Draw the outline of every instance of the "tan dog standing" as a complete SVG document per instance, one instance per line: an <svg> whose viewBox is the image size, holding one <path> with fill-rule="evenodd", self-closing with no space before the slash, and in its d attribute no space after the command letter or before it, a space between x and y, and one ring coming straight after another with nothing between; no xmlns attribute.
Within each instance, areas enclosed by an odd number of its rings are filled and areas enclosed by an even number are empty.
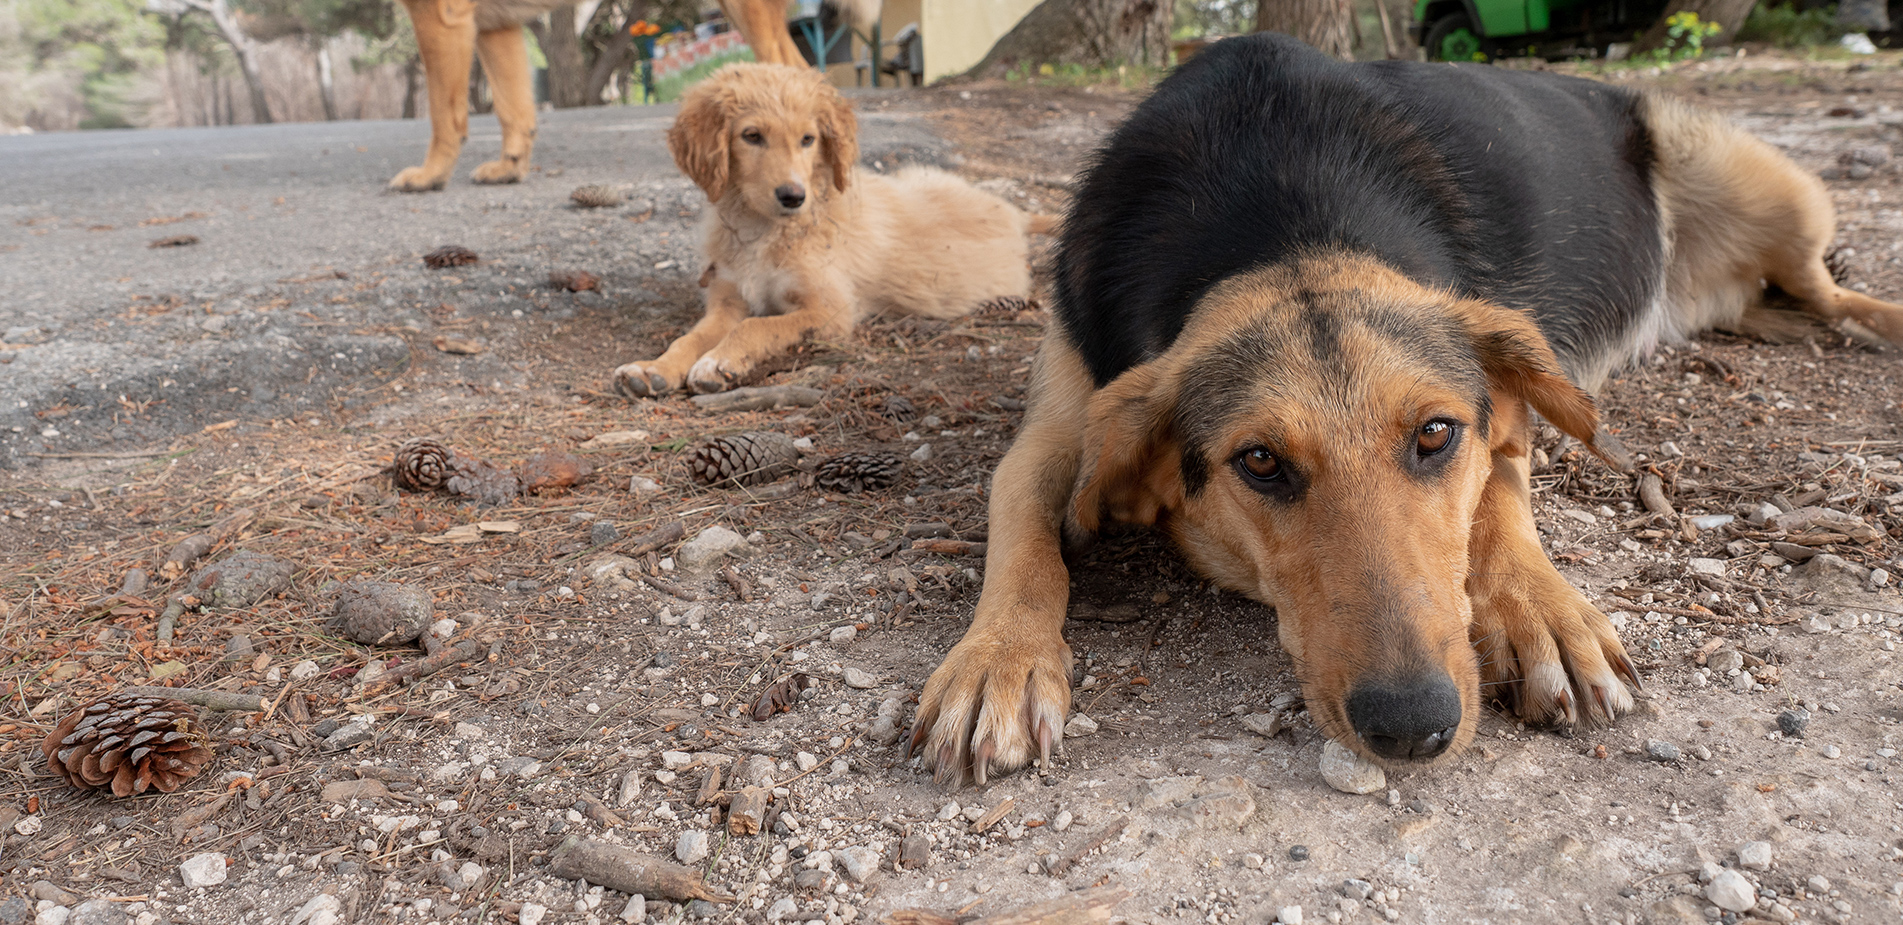
<svg viewBox="0 0 1903 925"><path fill-rule="evenodd" d="M1026 234L1049 224L945 172L914 166L887 177L857 167L857 122L850 105L812 69L740 63L722 69L690 92L667 139L676 162L714 204L706 219L707 294L704 317L655 360L625 364L614 372L616 390L632 397L658 396L686 385L698 392L722 391L763 361L809 337L844 338L858 321L881 310L943 319L964 315L986 301L1030 294Z"/></svg>

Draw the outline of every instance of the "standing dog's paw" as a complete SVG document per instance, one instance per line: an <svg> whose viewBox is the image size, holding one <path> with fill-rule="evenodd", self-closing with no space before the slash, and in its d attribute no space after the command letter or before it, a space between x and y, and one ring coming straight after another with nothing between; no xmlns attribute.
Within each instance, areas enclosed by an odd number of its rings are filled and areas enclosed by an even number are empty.
<svg viewBox="0 0 1903 925"><path fill-rule="evenodd" d="M921 755L937 781L962 782L968 772L980 786L992 775L1013 771L1038 756L1047 762L1054 747L1060 746L1070 701L1071 651L1059 636L1031 639L967 634L930 678L920 700L907 752Z"/></svg>
<svg viewBox="0 0 1903 925"><path fill-rule="evenodd" d="M524 177L527 169L522 158L503 158L483 163L471 171L471 179L478 184L510 184L520 182Z"/></svg>
<svg viewBox="0 0 1903 925"><path fill-rule="evenodd" d="M1609 619L1544 562L1546 574L1478 573L1468 582L1474 617L1471 634L1479 661L1483 698L1498 698L1526 721L1572 725L1582 720L1608 722L1633 707L1633 699L1622 678L1638 689L1642 685Z"/></svg>
<svg viewBox="0 0 1903 925"><path fill-rule="evenodd" d="M687 376L688 387L697 394L713 393L727 390L742 375L747 371L731 361L724 361L711 354L702 357L691 367Z"/></svg>
<svg viewBox="0 0 1903 925"><path fill-rule="evenodd" d="M415 166L404 169L392 179L388 185L390 189L401 192L418 192L442 190L448 178L447 172L432 172L421 166Z"/></svg>
<svg viewBox="0 0 1903 925"><path fill-rule="evenodd" d="M629 363L619 367L614 371L613 382L615 392L627 398L659 398L679 387L664 374L641 363Z"/></svg>

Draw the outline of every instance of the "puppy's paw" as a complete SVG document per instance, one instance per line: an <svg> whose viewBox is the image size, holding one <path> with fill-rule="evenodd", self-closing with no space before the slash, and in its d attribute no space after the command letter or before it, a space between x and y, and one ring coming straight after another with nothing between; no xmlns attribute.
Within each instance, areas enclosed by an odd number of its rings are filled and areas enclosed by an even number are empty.
<svg viewBox="0 0 1903 925"><path fill-rule="evenodd" d="M698 359L688 372L687 384L694 393L703 394L725 391L741 376L750 370L734 361L721 359L711 353Z"/></svg>
<svg viewBox="0 0 1903 925"><path fill-rule="evenodd" d="M441 190L446 184L448 177L447 171L432 171L422 166L415 166L404 169L391 180L388 185L390 189L401 192L417 192Z"/></svg>
<svg viewBox="0 0 1903 925"><path fill-rule="evenodd" d="M1471 635L1479 660L1483 697L1505 702L1519 717L1530 722L1570 725L1580 722L1608 722L1632 708L1634 702L1625 682L1639 689L1642 685L1609 619L1544 561L1534 574L1476 572L1468 585L1475 615Z"/></svg>
<svg viewBox="0 0 1903 925"><path fill-rule="evenodd" d="M613 383L616 393L629 398L659 398L679 387L679 382L666 375L649 364L629 363L619 367L614 371Z"/></svg>
<svg viewBox="0 0 1903 925"><path fill-rule="evenodd" d="M522 180L526 172L525 160L512 158L503 158L483 163L475 168L470 175L473 181L480 184L512 184Z"/></svg>
<svg viewBox="0 0 1903 925"><path fill-rule="evenodd" d="M993 775L1013 771L1038 756L1046 761L1061 741L1070 702L1071 652L1059 635L1031 638L975 633L960 641L930 678L921 697L908 747L909 753L922 754L925 766L933 770L936 781L961 783L968 773L981 786Z"/></svg>

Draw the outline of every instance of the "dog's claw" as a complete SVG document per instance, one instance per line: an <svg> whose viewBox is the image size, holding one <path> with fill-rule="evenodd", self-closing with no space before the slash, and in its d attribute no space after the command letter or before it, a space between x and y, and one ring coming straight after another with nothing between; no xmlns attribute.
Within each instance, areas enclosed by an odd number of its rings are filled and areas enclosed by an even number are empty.
<svg viewBox="0 0 1903 925"><path fill-rule="evenodd" d="M1643 684L1628 656L1619 653L1613 660L1614 667L1624 679L1632 685L1634 689L1642 693L1644 689Z"/></svg>
<svg viewBox="0 0 1903 925"><path fill-rule="evenodd" d="M1053 736L1052 728L1048 719L1040 719L1037 725L1037 740L1039 748L1040 766L1047 770L1051 767Z"/></svg>
<svg viewBox="0 0 1903 925"><path fill-rule="evenodd" d="M987 738L984 742L974 748L972 756L972 769L975 783L982 788L988 781L988 772L991 761L997 750L994 742Z"/></svg>

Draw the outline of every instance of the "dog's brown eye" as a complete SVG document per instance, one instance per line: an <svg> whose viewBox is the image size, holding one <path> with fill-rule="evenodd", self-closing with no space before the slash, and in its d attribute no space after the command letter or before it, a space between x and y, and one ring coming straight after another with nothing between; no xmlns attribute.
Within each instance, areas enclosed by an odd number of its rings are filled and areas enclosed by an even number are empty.
<svg viewBox="0 0 1903 925"><path fill-rule="evenodd" d="M1441 452L1449 446L1454 433L1454 427L1449 422L1436 420L1422 425L1417 436L1417 453L1421 456L1429 456Z"/></svg>
<svg viewBox="0 0 1903 925"><path fill-rule="evenodd" d="M746 129L741 134L742 140L750 144L759 145L763 143L763 136L761 132L755 129Z"/></svg>
<svg viewBox="0 0 1903 925"><path fill-rule="evenodd" d="M801 145L803 148L812 146L816 140L816 136L807 133L801 140Z"/></svg>
<svg viewBox="0 0 1903 925"><path fill-rule="evenodd" d="M1250 477L1259 481L1274 481L1282 476L1282 467L1278 458L1264 448L1255 448L1243 453L1239 459L1239 464Z"/></svg>

